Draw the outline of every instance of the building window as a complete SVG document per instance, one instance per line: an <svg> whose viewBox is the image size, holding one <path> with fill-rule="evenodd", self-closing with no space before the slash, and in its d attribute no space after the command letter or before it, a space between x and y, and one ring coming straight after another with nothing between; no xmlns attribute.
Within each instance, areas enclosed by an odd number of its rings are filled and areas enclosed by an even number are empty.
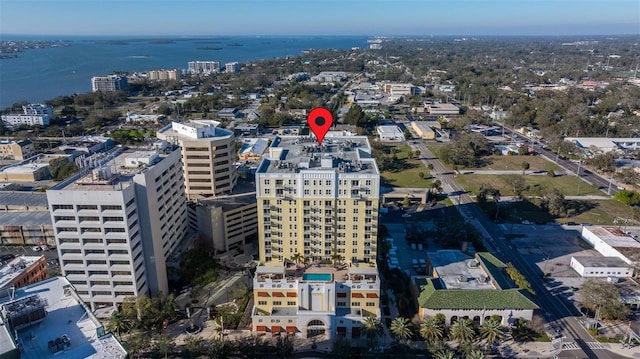
<svg viewBox="0 0 640 359"><path fill-rule="evenodd" d="M273 304L275 306L279 306L281 305L281 301L274 301Z"/></svg>
<svg viewBox="0 0 640 359"><path fill-rule="evenodd" d="M288 301L287 304L289 306L295 306L297 305L295 301Z"/></svg>
<svg viewBox="0 0 640 359"><path fill-rule="evenodd" d="M351 302L351 306L354 307L358 307L360 306L360 302Z"/></svg>
<svg viewBox="0 0 640 359"><path fill-rule="evenodd" d="M267 305L267 301L258 301L258 305L264 305L262 306Z"/></svg>
<svg viewBox="0 0 640 359"><path fill-rule="evenodd" d="M366 302L366 306L369 307L373 307L375 306L375 302Z"/></svg>

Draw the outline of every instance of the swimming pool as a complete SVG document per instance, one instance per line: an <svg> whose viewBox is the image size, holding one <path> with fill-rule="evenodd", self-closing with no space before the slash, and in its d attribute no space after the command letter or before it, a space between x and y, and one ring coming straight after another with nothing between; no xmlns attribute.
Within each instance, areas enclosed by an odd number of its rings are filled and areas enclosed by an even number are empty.
<svg viewBox="0 0 640 359"><path fill-rule="evenodd" d="M306 273L302 275L302 279L305 281L331 281L332 279L332 274L330 273Z"/></svg>

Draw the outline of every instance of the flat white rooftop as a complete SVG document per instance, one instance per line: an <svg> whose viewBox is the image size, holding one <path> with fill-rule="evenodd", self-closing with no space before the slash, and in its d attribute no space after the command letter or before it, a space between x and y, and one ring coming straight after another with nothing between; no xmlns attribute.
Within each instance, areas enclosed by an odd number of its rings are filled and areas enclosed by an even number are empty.
<svg viewBox="0 0 640 359"><path fill-rule="evenodd" d="M608 227L593 226L589 227L584 227L583 231L591 232L603 241L609 245L614 248L636 248L640 249L640 242L639 242L621 230L615 227Z"/></svg>
<svg viewBox="0 0 640 359"><path fill-rule="evenodd" d="M496 289L491 283L489 279L489 274L485 272L476 260L472 257L465 254L458 250L439 250L434 252L428 252L427 255L435 272L445 285L447 289Z"/></svg>
<svg viewBox="0 0 640 359"><path fill-rule="evenodd" d="M98 338L98 333L102 333L102 327L92 314L87 312L86 307L71 295L69 288L71 284L63 277L56 277L16 290L13 301L6 297L0 299L0 305L4 306L23 298L37 294L46 304L45 308L47 315L43 321L17 331L17 343L21 348L20 359L65 358L124 359L127 353L117 340L110 334ZM12 342L7 336L7 323L0 327L0 353L13 348ZM50 342L62 337L64 334L69 340L70 345L65 349L54 354L49 348Z"/></svg>

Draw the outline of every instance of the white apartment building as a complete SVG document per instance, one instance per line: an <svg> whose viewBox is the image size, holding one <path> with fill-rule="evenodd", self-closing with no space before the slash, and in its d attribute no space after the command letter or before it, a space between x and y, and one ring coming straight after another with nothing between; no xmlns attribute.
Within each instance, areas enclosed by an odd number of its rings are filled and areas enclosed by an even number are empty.
<svg viewBox="0 0 640 359"><path fill-rule="evenodd" d="M181 123L175 122L161 129L157 133L158 138L181 147L187 198L191 201L204 198L231 193L237 182L237 176L235 168L236 157L235 144L235 137L233 132L219 127L221 122L203 119Z"/></svg>
<svg viewBox="0 0 640 359"><path fill-rule="evenodd" d="M96 76L91 78L92 86L92 91L95 92L99 91L103 92L128 91L128 80L126 76L122 75L108 75L106 76Z"/></svg>
<svg viewBox="0 0 640 359"><path fill-rule="evenodd" d="M240 63L236 62L225 63L225 69L227 73L235 73L239 71L239 64Z"/></svg>
<svg viewBox="0 0 640 359"><path fill-rule="evenodd" d="M212 73L220 72L220 62L216 61L189 61L188 64L188 73L191 74L208 76Z"/></svg>
<svg viewBox="0 0 640 359"><path fill-rule="evenodd" d="M23 114L9 114L1 116L2 121L9 127L25 125L28 126L36 126L34 125L48 126L54 114L52 106L41 104L30 104L23 107Z"/></svg>
<svg viewBox="0 0 640 359"><path fill-rule="evenodd" d="M81 298L91 305L92 309L110 307L122 302L127 297L145 294L152 295L169 292L165 261L187 233L187 212L179 150L171 149L159 153L155 151L141 151L121 153L101 166L53 189L46 191L62 272L76 288Z"/></svg>

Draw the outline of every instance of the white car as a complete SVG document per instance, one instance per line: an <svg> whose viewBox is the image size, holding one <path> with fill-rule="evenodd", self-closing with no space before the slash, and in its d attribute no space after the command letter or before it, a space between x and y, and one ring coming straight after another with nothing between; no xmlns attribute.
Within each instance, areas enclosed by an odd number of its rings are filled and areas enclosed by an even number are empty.
<svg viewBox="0 0 640 359"><path fill-rule="evenodd" d="M411 215L407 213L406 213L402 215L402 218L411 218Z"/></svg>
<svg viewBox="0 0 640 359"><path fill-rule="evenodd" d="M33 251L37 252L42 250L40 246L33 246L32 249Z"/></svg>
<svg viewBox="0 0 640 359"><path fill-rule="evenodd" d="M418 251L422 251L424 248L423 249L423 245L422 243L418 243L417 245L417 249Z"/></svg>
<svg viewBox="0 0 640 359"><path fill-rule="evenodd" d="M40 250L45 251L47 251L51 248L47 245L43 245L39 247L42 249Z"/></svg>

